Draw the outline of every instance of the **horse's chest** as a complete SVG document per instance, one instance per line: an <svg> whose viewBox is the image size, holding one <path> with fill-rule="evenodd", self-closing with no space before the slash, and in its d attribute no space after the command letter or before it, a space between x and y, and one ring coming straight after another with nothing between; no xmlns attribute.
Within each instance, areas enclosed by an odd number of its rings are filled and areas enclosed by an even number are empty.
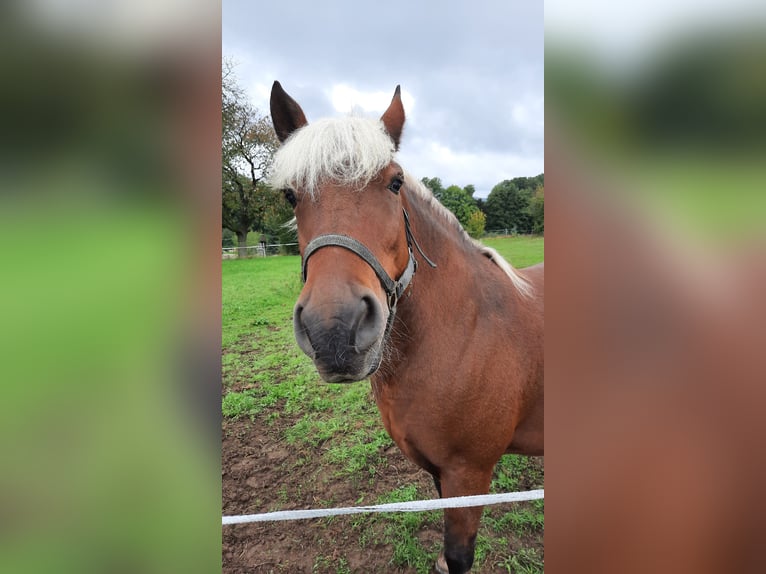
<svg viewBox="0 0 766 574"><path fill-rule="evenodd" d="M411 432L412 428L389 421L386 425L387 430L397 446L407 459L430 472L433 467L435 466L427 448L423 448L422 438L415 433Z"/></svg>
<svg viewBox="0 0 766 574"><path fill-rule="evenodd" d="M430 471L434 465L432 448L428 446L435 438L429 429L428 418L422 410L423 404L410 398L399 400L403 397L378 397L378 405L385 428L398 447L407 458L419 466Z"/></svg>

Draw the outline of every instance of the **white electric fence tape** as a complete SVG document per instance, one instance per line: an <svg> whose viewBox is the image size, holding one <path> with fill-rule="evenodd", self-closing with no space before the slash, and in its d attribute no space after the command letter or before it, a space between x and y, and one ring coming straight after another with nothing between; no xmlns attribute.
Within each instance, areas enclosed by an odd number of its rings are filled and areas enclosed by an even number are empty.
<svg viewBox="0 0 766 574"><path fill-rule="evenodd" d="M244 515L222 516L222 525L258 522L293 520L366 513L397 512L415 512L441 509L491 505L500 503L526 501L544 498L544 489L530 491L457 497L429 500L383 504L371 506L281 511L267 513Z"/></svg>

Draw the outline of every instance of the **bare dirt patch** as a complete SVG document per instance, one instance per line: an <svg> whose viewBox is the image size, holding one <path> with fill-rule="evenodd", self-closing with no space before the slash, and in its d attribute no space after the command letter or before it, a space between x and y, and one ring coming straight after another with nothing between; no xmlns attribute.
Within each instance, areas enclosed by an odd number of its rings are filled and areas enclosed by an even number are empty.
<svg viewBox="0 0 766 574"><path fill-rule="evenodd" d="M223 424L223 514L244 514L275 510L286 510L336 505L345 506L374 503L377 496L388 493L404 484L419 484L424 490L433 487L429 477L403 458L395 448L388 449L384 454L388 462L386 475L361 485L352 480L336 478L332 469L321 468L318 452L287 445L280 435L294 420L279 418L270 426L257 419L225 420ZM337 572L339 565L352 572L410 572L414 570L392 568L390 563L392 554L390 545L370 543L362 550L351 526L352 517L338 517L331 519L282 522L225 526L223 532L223 573L235 574L257 572ZM423 536L436 541L441 539L441 528L436 526L431 531L423 532Z"/></svg>
<svg viewBox="0 0 766 574"><path fill-rule="evenodd" d="M420 492L436 495L430 476L405 459L395 446L383 450L386 470L373 478L351 479L337 476L335 469L322 466L320 448L287 445L282 433L300 418L281 416L268 423L261 419L223 420L222 484L223 513L227 515L330 506L349 506L375 503L379 497L407 485L417 485ZM325 519L223 526L223 573L230 574L285 572L293 573L382 572L415 573L415 568L393 565L392 560L394 549L391 544L382 543L386 520L345 516ZM440 513L438 519L429 522L416 536L427 547L438 548L442 538ZM542 553L542 539L531 534L528 540L509 540L509 551L522 546L537 547ZM508 572L488 562L474 572Z"/></svg>

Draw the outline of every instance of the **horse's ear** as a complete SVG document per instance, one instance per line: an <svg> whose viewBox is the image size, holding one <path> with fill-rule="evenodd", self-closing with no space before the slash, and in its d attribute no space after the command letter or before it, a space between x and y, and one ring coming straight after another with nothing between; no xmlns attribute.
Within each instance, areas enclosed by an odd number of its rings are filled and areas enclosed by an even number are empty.
<svg viewBox="0 0 766 574"><path fill-rule="evenodd" d="M275 81L272 87L270 99L270 108L273 125L280 142L284 142L294 131L304 126L308 123L304 114L299 104L286 93L279 82Z"/></svg>
<svg viewBox="0 0 766 574"><path fill-rule="evenodd" d="M387 132L395 143L395 150L398 150L401 136L405 119L405 115L401 97L400 85L397 85L393 98L386 112L382 115L381 119Z"/></svg>

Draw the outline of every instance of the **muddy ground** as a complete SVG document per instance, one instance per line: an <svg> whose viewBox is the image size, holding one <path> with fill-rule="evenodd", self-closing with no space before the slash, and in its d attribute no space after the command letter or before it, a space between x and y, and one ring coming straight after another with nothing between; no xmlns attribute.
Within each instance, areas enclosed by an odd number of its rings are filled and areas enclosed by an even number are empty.
<svg viewBox="0 0 766 574"><path fill-rule="evenodd" d="M394 445L381 452L387 462L374 479L338 478L332 469L323 468L318 450L288 445L281 436L298 419L285 416L269 422L259 419L224 420L222 454L223 513L227 515L330 506L352 506L376 503L379 497L403 486L416 484L420 492L435 498L435 491L430 476L405 459ZM323 519L223 526L223 573L232 574L283 572L289 573L336 572L383 572L416 573L415 567L393 564L394 545L381 542L386 525L385 514L374 517L345 516ZM442 539L441 512L435 512L416 535L424 546L436 550ZM508 554L521 547L534 548L543 556L542 534L532 533L508 541ZM472 572L509 572L489 558L483 567Z"/></svg>

